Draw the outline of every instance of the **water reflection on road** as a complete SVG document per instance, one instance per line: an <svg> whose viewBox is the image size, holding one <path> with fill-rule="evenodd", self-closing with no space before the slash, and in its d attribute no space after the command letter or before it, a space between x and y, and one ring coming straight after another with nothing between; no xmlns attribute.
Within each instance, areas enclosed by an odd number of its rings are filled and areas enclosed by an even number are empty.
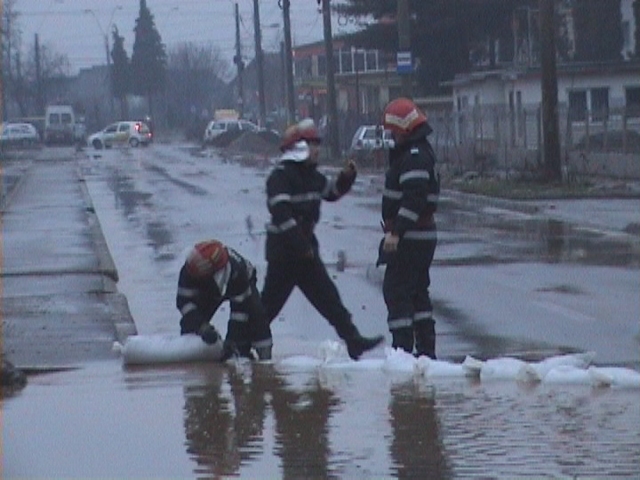
<svg viewBox="0 0 640 480"><path fill-rule="evenodd" d="M432 381L407 374L367 371L288 370L280 365L185 365L166 368L124 369L115 361L90 365L85 369L32 377L28 388L2 404L4 478L110 477L115 478L216 478L234 476L253 478L508 478L524 476L611 478L637 475L640 470L640 406L636 391L596 390L586 386L527 386L509 382L477 383L464 379L439 379Z"/></svg>

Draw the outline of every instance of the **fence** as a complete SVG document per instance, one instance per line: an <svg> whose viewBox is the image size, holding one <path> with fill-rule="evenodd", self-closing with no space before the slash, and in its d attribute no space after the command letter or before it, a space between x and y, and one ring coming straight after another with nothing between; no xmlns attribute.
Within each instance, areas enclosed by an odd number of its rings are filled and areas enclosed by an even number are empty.
<svg viewBox="0 0 640 480"><path fill-rule="evenodd" d="M428 117L434 131L430 139L441 161L456 175L472 170L482 174L488 171L503 171L506 175L539 171L542 161L542 144L541 111L539 106L525 108L515 111L503 106L486 106L475 108L467 112L435 112ZM564 171L570 175L592 176L597 175L618 178L640 179L640 111L622 108L603 111L570 111L562 104L559 108L559 127Z"/></svg>

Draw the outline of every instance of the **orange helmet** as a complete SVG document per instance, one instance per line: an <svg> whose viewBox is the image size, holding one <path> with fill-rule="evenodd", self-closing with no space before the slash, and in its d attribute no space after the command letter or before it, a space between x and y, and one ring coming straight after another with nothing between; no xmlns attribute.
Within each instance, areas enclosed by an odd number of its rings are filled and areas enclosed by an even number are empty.
<svg viewBox="0 0 640 480"><path fill-rule="evenodd" d="M223 244L215 240L211 240L198 243L191 251L188 256L186 262L188 270L193 276L202 277L212 275L226 267L229 258L227 249Z"/></svg>
<svg viewBox="0 0 640 480"><path fill-rule="evenodd" d="M280 148L284 152L300 141L303 141L319 143L321 142L321 138L315 124L314 120L310 118L306 118L293 125L290 126L285 130Z"/></svg>
<svg viewBox="0 0 640 480"><path fill-rule="evenodd" d="M390 130L394 135L406 135L414 130L419 126L427 122L427 118L425 114L421 112L415 104L407 98L398 98L388 103L383 114L383 125L386 130Z"/></svg>

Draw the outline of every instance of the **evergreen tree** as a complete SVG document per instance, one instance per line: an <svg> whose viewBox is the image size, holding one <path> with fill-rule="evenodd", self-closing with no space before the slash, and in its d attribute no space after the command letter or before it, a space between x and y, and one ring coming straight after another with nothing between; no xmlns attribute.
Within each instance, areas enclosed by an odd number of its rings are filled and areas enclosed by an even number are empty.
<svg viewBox="0 0 640 480"><path fill-rule="evenodd" d="M621 0L579 0L574 3L574 14L576 42L576 48L575 61L603 61L620 60L623 46L621 7Z"/></svg>
<svg viewBox="0 0 640 480"><path fill-rule="evenodd" d="M124 48L124 38L120 36L117 27L114 27L112 32L113 40L113 45L111 53L111 57L113 62L111 68L111 89L113 96L119 100L120 106L121 119L126 119L128 115L127 94L131 93L131 65L127 54Z"/></svg>
<svg viewBox="0 0 640 480"><path fill-rule="evenodd" d="M454 74L469 71L475 58L469 52L479 52L477 46L487 47L481 55L486 56L487 65L495 67L499 59L495 50L496 40L500 40L502 60L513 58L513 33L511 26L514 11L524 6L535 7L538 0L409 0L411 16L411 49L415 62L418 66L416 73L417 83L423 90L417 94L432 94L443 93L442 83L453 79ZM393 59L398 47L398 33L395 18L397 11L397 0L346 0L341 4L337 4L334 9L341 15L350 18L363 18L372 17L374 21L365 26L362 30L348 36L349 40L359 46L381 50Z"/></svg>
<svg viewBox="0 0 640 480"><path fill-rule="evenodd" d="M140 0L140 9L134 30L135 36L131 61L132 73L132 82L133 92L140 95L147 96L149 108L149 115L153 116L152 101L154 94L161 92L165 85L167 62L167 55L159 33L156 28L154 18L146 4L146 0Z"/></svg>

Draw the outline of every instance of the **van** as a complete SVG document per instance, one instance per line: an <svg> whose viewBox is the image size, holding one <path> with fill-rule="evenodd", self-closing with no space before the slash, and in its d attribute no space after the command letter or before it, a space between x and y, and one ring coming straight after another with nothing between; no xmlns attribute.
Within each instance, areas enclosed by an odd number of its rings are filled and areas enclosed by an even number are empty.
<svg viewBox="0 0 640 480"><path fill-rule="evenodd" d="M62 143L70 145L74 144L75 115L72 105L51 105L46 108L45 115L45 123L44 140L45 144Z"/></svg>

